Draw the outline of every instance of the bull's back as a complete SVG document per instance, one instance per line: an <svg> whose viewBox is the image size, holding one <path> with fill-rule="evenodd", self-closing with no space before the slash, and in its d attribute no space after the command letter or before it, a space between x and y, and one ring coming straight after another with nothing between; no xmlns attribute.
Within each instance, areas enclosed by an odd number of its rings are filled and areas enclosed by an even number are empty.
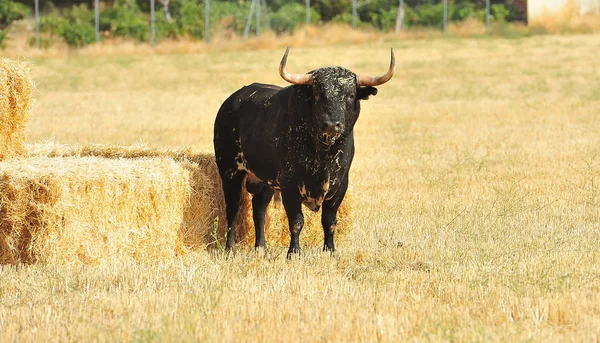
<svg viewBox="0 0 600 343"><path fill-rule="evenodd" d="M277 93L283 88L273 85L255 83L243 87L226 99L219 110L215 121L214 136L214 145L217 164L229 164L228 160L234 159L241 153L254 164L255 156L264 156L272 145L269 138L265 135L265 131L273 131L268 129L276 120L272 114L277 112L279 104Z"/></svg>
<svg viewBox="0 0 600 343"><path fill-rule="evenodd" d="M239 128L240 120L250 118L250 119L264 116L271 105L270 100L275 94L281 90L281 87L273 85L255 83L243 87L234 93L225 100L218 112L215 124L215 135L217 130L233 128Z"/></svg>

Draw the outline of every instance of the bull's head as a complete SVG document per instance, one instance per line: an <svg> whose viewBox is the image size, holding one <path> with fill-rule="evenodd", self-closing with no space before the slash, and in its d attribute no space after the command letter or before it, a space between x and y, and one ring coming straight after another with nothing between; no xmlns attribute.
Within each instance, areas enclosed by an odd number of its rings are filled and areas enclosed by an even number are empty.
<svg viewBox="0 0 600 343"><path fill-rule="evenodd" d="M312 91L312 115L315 138L321 143L327 146L333 145L338 138L346 132L351 132L360 112L360 100L366 100L371 95L377 94L376 86L383 84L391 79L395 71L395 58L392 48L391 53L391 62L387 73L381 76L362 76L340 67L330 67L320 68L305 74L291 74L286 71L286 64L289 51L288 47L281 62L279 70L281 77L292 84L309 86Z"/></svg>

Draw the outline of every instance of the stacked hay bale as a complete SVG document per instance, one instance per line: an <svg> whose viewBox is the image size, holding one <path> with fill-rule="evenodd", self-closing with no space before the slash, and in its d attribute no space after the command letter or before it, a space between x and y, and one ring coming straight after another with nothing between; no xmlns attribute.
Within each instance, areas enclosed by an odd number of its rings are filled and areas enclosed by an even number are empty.
<svg viewBox="0 0 600 343"><path fill-rule="evenodd" d="M30 116L30 111L32 103L32 94L34 86L30 70L32 65L28 62L21 62L15 61L5 58L0 58L0 160L15 156L22 154L25 140L24 131Z"/></svg>
<svg viewBox="0 0 600 343"><path fill-rule="evenodd" d="M170 159L141 159L131 163L93 157L56 159L40 157L14 159L0 163L0 263L30 262L61 263L72 261L77 259L85 263L94 263L109 259L121 259L129 257L145 261L154 259L171 257L185 249L178 233L183 220L182 216L189 194L189 172L179 164Z"/></svg>
<svg viewBox="0 0 600 343"><path fill-rule="evenodd" d="M186 250L195 250L222 246L227 230L225 207L221 186L215 159L212 153L194 151L188 147L176 150L151 148L143 144L128 146L105 145L99 144L83 146L48 143L28 144L27 149L31 158L42 157L55 159L92 157L118 161L122 164L137 165L140 160L147 159L169 159L180 165L188 174L187 184L190 191L187 195L182 213L182 225L178 230L180 239ZM244 237L250 229L249 200L246 194L242 199L242 205L237 221L238 230L236 234L237 241L244 241Z"/></svg>
<svg viewBox="0 0 600 343"><path fill-rule="evenodd" d="M127 146L95 145L84 146L44 143L25 146L24 130L30 115L33 85L29 63L0 59L0 259L0 264L23 262L63 263L77 260L87 264L110 260L131 258L146 261L172 257L196 250L223 246L227 230L225 208L220 179L213 154L194 151L188 148L177 150L155 149L142 145ZM271 204L267 214L266 238L269 245L286 247L289 243L289 229L283 207ZM250 197L244 190L237 220L236 240L241 245L253 245L254 241ZM305 211L306 217L302 240L304 246L321 245L323 235L320 223L320 214ZM351 202L347 198L341 206L338 218L338 237L350 227Z"/></svg>

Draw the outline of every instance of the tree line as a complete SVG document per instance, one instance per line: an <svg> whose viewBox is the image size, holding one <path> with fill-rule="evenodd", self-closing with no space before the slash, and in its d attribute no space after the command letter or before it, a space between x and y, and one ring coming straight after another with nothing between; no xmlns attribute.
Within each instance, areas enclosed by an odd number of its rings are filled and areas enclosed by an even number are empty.
<svg viewBox="0 0 600 343"><path fill-rule="evenodd" d="M358 27L368 27L383 31L394 31L399 17L398 9L402 2L403 27L442 27L444 12L443 0L356 0L356 18L353 18L353 0L309 0L310 20L311 24L331 23L354 24ZM73 46L81 46L95 42L95 27L94 0L39 0L41 16L40 27L43 46L50 45L54 39L61 39ZM125 37L140 41L148 41L150 34L150 0L106 0L100 2L100 30L103 37ZM203 40L207 34L205 30L205 10L206 0L156 0L157 12L155 17L156 39L185 37ZM302 0L262 0L256 3L262 4L265 17L261 22L261 29L269 29L279 34L293 31L306 22L306 2ZM252 0L210 0L209 30L227 30L233 33L240 34L245 31L249 12L252 6ZM34 0L0 0L0 46L6 35L8 28L13 22L33 15ZM485 21L486 0L448 0L448 21L461 21L470 18ZM491 0L490 13L493 21L526 21L526 0ZM252 20L250 29L254 31L256 22Z"/></svg>

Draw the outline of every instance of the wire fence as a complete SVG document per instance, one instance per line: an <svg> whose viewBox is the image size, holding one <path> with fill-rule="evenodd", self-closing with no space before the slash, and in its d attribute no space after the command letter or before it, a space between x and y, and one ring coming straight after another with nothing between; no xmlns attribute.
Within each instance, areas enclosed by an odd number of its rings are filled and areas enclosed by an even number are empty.
<svg viewBox="0 0 600 343"><path fill-rule="evenodd" d="M247 17L244 33L246 40L250 35L250 30L253 23L258 37L261 33L260 31L263 24L269 31L271 26L268 7L265 0L251 0L250 6ZM150 43L154 46L156 43L156 0L148 0L150 3ZM398 0L398 6L395 29L396 33L402 31L405 26L405 9L404 0ZM205 39L206 43L210 43L210 18L211 11L210 0L203 0L204 6L204 11ZM40 0L34 0L35 34L35 43L37 48L40 49L40 8L39 4ZM96 43L100 43L101 39L100 28L100 5L99 0L94 0L95 39ZM357 0L351 0L352 26L355 31L357 29L358 15L358 7ZM449 5L448 0L443 0L443 17L441 25L444 32L448 31L448 11ZM485 0L485 24L488 29L490 26L490 0ZM311 4L310 0L305 0L306 18L306 25L311 25ZM170 16L168 9L168 4L169 0L159 0L163 6L165 16ZM169 21L171 17L166 17Z"/></svg>

